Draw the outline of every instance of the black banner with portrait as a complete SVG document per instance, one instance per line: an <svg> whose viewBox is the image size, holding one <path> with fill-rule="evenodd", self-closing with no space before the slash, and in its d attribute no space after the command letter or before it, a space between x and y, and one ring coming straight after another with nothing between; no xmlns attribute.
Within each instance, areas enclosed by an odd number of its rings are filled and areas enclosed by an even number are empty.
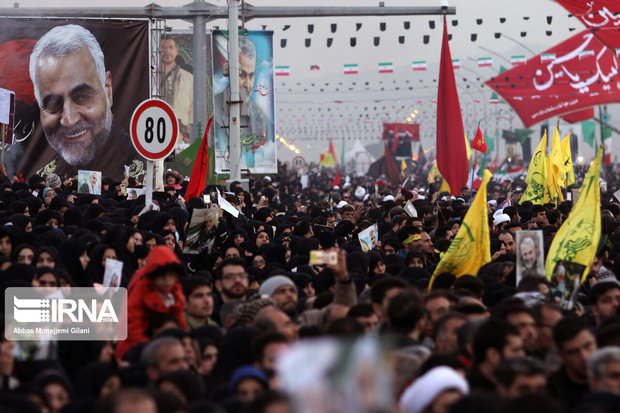
<svg viewBox="0 0 620 413"><path fill-rule="evenodd" d="M149 97L149 25L147 20L103 20L2 18L0 36L0 87L14 91L16 96L15 124L13 142L7 149L6 168L9 175L21 173L26 177L36 173L44 175L54 172L63 177L77 176L77 169L100 171L104 177L122 178L128 168L130 177L144 175L144 161L134 150L129 137L129 122L136 105Z"/></svg>

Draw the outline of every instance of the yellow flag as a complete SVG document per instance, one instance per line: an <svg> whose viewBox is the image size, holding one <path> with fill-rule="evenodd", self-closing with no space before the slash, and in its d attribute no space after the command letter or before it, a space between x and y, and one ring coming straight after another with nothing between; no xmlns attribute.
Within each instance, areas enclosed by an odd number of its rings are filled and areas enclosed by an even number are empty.
<svg viewBox="0 0 620 413"><path fill-rule="evenodd" d="M406 163L404 159L401 159L401 174L404 175L405 175L405 171L407 167Z"/></svg>
<svg viewBox="0 0 620 413"><path fill-rule="evenodd" d="M450 194L450 187L448 183L445 179L442 179L442 181L441 185L439 189L439 193L445 192L449 192Z"/></svg>
<svg viewBox="0 0 620 413"><path fill-rule="evenodd" d="M322 153L320 156L320 166L334 166L335 164L335 160L333 156L333 154L328 152L329 153Z"/></svg>
<svg viewBox="0 0 620 413"><path fill-rule="evenodd" d="M547 188L548 198L544 201L556 204L564 200L561 189L564 173L564 161L563 159L559 132L556 125L553 135L551 151L548 156L547 177Z"/></svg>
<svg viewBox="0 0 620 413"><path fill-rule="evenodd" d="M600 195L600 175L602 146L600 146L595 159L591 165L583 181L578 198L567 219L562 225L555 236L548 252L545 267L545 274L550 281L556 265L559 261L575 262L586 267L582 276L582 283L594 260L601 234Z"/></svg>
<svg viewBox="0 0 620 413"><path fill-rule="evenodd" d="M432 184L439 175L439 171L436 160L432 165L427 177L427 182Z"/></svg>
<svg viewBox="0 0 620 413"><path fill-rule="evenodd" d="M560 140L560 135L557 127L555 127L552 139L552 144L551 151L548 156L551 164L552 170L548 171L552 174L556 182L560 182L564 169L562 152Z"/></svg>
<svg viewBox="0 0 620 413"><path fill-rule="evenodd" d="M564 200L561 189L564 172L563 160L559 132L556 125L552 138L552 145L551 150L547 158L547 164L546 187L544 199L544 203L549 203L556 204Z"/></svg>
<svg viewBox="0 0 620 413"><path fill-rule="evenodd" d="M442 273L450 273L458 277L467 274L476 275L481 267L491 261L487 203L487 185L492 175L491 171L485 170L480 188L464 218L460 228L450 246L434 271L429 287L430 290L436 276Z"/></svg>
<svg viewBox="0 0 620 413"><path fill-rule="evenodd" d="M535 151L534 155L531 160L525 180L525 182L529 184L531 177L534 172L534 170L539 171L541 168L541 163L545 163L547 142L547 135L546 130Z"/></svg>
<svg viewBox="0 0 620 413"><path fill-rule="evenodd" d="M472 150L470 145L469 140L468 140L466 135L464 135L465 142L466 146L466 153L468 161L470 159L471 159L472 154Z"/></svg>
<svg viewBox="0 0 620 413"><path fill-rule="evenodd" d="M546 171L547 171L545 184L545 188L543 200L543 203L549 203L557 205L560 202L564 201L560 183L557 179L557 175L553 172L555 168L551 159L549 155L546 160Z"/></svg>
<svg viewBox="0 0 620 413"><path fill-rule="evenodd" d="M548 200L547 189L547 161L545 155L547 143L547 134L545 132L533 156L528 169L528 177L526 177L526 181L528 184L520 202L530 201L534 204L544 204L547 196Z"/></svg>
<svg viewBox="0 0 620 413"><path fill-rule="evenodd" d="M565 174L562 186L567 186L571 185L575 183L574 169L572 160L572 156L570 146L570 131L565 138L561 141L561 145L564 169Z"/></svg>

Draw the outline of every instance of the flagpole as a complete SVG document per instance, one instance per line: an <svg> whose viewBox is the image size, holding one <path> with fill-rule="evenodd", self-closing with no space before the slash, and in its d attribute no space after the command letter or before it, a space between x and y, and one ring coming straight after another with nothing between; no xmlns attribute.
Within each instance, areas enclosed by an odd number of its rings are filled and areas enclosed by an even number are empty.
<svg viewBox="0 0 620 413"><path fill-rule="evenodd" d="M598 110L599 108L599 123L601 139L601 144L603 148L602 151L602 160L601 162L603 174L603 178L604 180L606 176L605 165L605 158L606 160L605 147L603 133L603 123L602 108L599 104Z"/></svg>
<svg viewBox="0 0 620 413"><path fill-rule="evenodd" d="M475 153L474 155L474 162L472 166L472 174L470 188L470 194L468 202L469 203L471 204L473 191L474 176L476 163L475 158Z"/></svg>

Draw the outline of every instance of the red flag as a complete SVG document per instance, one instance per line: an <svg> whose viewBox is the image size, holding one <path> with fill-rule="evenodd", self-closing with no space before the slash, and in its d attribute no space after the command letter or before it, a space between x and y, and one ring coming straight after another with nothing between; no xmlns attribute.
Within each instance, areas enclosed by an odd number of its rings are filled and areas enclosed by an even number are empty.
<svg viewBox="0 0 620 413"><path fill-rule="evenodd" d="M402 181L400 171L397 164L393 154L391 151L387 150L388 149L386 146L385 155L385 171L387 179L393 184L400 184Z"/></svg>
<svg viewBox="0 0 620 413"><path fill-rule="evenodd" d="M466 185L468 174L468 161L464 136L464 131L460 107L448 39L446 19L444 15L444 27L440 66L437 106L437 161L439 170L451 189L452 195L460 195L461 188Z"/></svg>
<svg viewBox="0 0 620 413"><path fill-rule="evenodd" d="M620 34L618 30L617 16L620 11L620 3L616 0L592 0L588 1L578 0L557 0L557 2L565 8L585 25L585 27L591 30L593 34L613 52L617 55L617 50L620 46Z"/></svg>
<svg viewBox="0 0 620 413"><path fill-rule="evenodd" d="M486 153L487 149L487 145L483 135L479 126L478 127L477 132L473 142L472 143L471 147L483 153Z"/></svg>
<svg viewBox="0 0 620 413"><path fill-rule="evenodd" d="M329 153L331 153L333 157L334 161L336 165L336 168L338 168L338 162L336 157L335 150L333 144L333 143L330 138L329 145Z"/></svg>
<svg viewBox="0 0 620 413"><path fill-rule="evenodd" d="M339 171L338 171L335 176L332 183L332 187L334 187L340 185L340 176Z"/></svg>
<svg viewBox="0 0 620 413"><path fill-rule="evenodd" d="M517 113L527 129L535 124L556 116L560 116L596 106L620 101L620 91L617 87L620 77L617 70L618 62L615 50L610 50L590 30L585 30L528 60L526 64L515 67L485 82L491 88L500 95ZM607 31L618 37L614 47L620 47L620 30Z"/></svg>
<svg viewBox="0 0 620 413"><path fill-rule="evenodd" d="M204 133L201 145L198 151L192 170L189 182L185 194L185 199L188 200L193 197L199 197L205 186L208 167L208 136L213 118L210 118Z"/></svg>

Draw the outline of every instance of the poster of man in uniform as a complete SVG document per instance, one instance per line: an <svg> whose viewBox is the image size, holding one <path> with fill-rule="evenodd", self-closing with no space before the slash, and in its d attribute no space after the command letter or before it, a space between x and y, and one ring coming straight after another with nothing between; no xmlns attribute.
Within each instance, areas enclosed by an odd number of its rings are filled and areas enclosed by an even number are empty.
<svg viewBox="0 0 620 413"><path fill-rule="evenodd" d="M532 231L516 231L516 241L517 245L516 254L517 263L516 270L517 286L522 278L529 276L537 276L544 277L544 254L543 235L541 230L534 230Z"/></svg>
<svg viewBox="0 0 620 413"><path fill-rule="evenodd" d="M101 171L105 177L124 178L125 166L129 166L130 176L141 177L144 173L144 163L132 146L128 132L130 115L138 104L149 97L149 26L147 20L103 20L2 18L0 36L0 87L15 92L16 101L13 140L6 154L6 168L9 175L21 173L27 176L37 173L44 175L54 172L63 177L75 176L78 169Z"/></svg>
<svg viewBox="0 0 620 413"><path fill-rule="evenodd" d="M241 106L240 127L241 143L241 169L249 169L251 173L277 173L277 166L274 119L273 66L273 32L265 31L251 31L246 34L239 34L239 82ZM213 36L214 110L214 120L216 163L215 167L218 172L229 172L229 105L230 97L228 51L228 32L214 31Z"/></svg>

